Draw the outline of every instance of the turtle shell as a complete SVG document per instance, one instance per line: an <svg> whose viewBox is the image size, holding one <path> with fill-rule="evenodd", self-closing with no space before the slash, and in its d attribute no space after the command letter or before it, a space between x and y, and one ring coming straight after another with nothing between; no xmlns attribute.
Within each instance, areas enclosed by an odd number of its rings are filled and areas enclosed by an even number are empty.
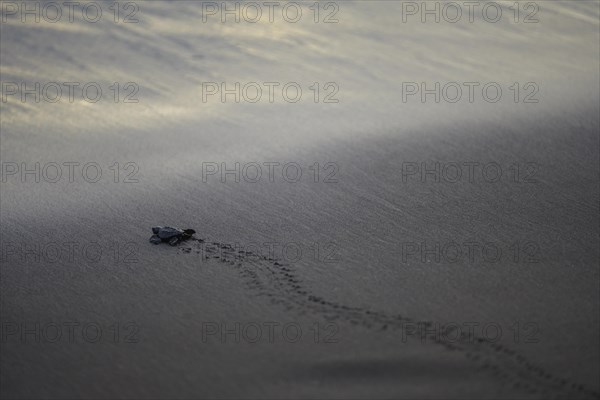
<svg viewBox="0 0 600 400"><path fill-rule="evenodd" d="M183 230L182 230L178 228L168 227L163 227L158 231L158 236L162 239L168 239L179 236L183 234Z"/></svg>

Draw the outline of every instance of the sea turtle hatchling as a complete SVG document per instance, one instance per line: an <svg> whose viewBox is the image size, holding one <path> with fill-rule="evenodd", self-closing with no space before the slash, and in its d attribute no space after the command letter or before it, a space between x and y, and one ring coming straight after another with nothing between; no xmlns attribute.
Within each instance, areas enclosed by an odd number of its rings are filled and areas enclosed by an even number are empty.
<svg viewBox="0 0 600 400"><path fill-rule="evenodd" d="M176 246L179 242L187 240L191 238L195 232L193 229L182 229L171 227L162 227L158 226L156 227L152 227L153 234L149 240L152 244L158 244L162 242L168 242L172 246Z"/></svg>

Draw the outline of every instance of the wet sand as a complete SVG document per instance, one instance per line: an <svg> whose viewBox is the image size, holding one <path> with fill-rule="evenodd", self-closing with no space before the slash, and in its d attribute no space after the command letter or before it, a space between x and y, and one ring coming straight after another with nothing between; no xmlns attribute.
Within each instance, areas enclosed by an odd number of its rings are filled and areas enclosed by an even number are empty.
<svg viewBox="0 0 600 400"><path fill-rule="evenodd" d="M63 177L53 184L46 174L8 175L2 183L0 212L2 339L1 377L3 398L591 398L599 397L599 187L598 48L594 5L569 8L564 2L548 7L541 24L530 29L521 25L404 25L403 33L393 29L391 6L367 7L356 2L342 10L354 24L326 32L328 28L280 25L197 33L190 22L198 15L191 4L176 9L160 3L142 8L142 22L133 27L75 24L61 29L2 24L2 80L81 79L140 83L140 104L3 104L0 149L2 163L62 164ZM198 101L199 81L242 79L311 82L316 73L321 81L339 80L341 104L203 104ZM543 89L538 104L476 102L472 104L398 102L398 80L537 81ZM176 247L148 243L154 225L169 225L196 229L196 238ZM251 47L264 28L270 33L268 51L258 52ZM81 175L82 166L93 161L103 172L95 183L92 175ZM240 177L211 172L222 163L229 169L240 163ZM551 55L558 50L581 62L568 65ZM280 167L293 162L303 175L285 175ZM71 183L64 162L78 163ZM478 163L472 180L464 163ZM278 163L271 181L266 163ZM68 40L72 47L61 47L52 39ZM299 67L301 61L312 60L312 70ZM439 44L448 33L458 35L448 43ZM261 179L254 179L255 164L261 165ZM34 60L49 62L44 73ZM48 39L35 47L41 31Z"/></svg>

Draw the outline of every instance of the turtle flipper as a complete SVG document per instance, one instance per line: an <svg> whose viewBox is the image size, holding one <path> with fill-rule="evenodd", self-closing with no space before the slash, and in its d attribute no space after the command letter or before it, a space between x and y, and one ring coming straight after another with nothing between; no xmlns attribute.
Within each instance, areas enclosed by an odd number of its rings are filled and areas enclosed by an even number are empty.
<svg viewBox="0 0 600 400"><path fill-rule="evenodd" d="M149 241L154 244L158 244L162 241L159 236L155 234L154 236L153 234L149 240Z"/></svg>
<svg viewBox="0 0 600 400"><path fill-rule="evenodd" d="M180 241L180 237L176 237L178 236L171 238L168 243L172 246L176 246Z"/></svg>

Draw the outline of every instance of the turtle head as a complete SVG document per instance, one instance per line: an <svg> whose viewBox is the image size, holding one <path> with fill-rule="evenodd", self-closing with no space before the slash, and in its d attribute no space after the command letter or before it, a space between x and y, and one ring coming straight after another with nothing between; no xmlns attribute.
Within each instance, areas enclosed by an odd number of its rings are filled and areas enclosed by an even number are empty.
<svg viewBox="0 0 600 400"><path fill-rule="evenodd" d="M184 235L191 237L192 235L196 233L195 230L191 229L185 229L184 231Z"/></svg>
<svg viewBox="0 0 600 400"><path fill-rule="evenodd" d="M161 227L152 227L152 230L153 234L158 234L159 231Z"/></svg>

